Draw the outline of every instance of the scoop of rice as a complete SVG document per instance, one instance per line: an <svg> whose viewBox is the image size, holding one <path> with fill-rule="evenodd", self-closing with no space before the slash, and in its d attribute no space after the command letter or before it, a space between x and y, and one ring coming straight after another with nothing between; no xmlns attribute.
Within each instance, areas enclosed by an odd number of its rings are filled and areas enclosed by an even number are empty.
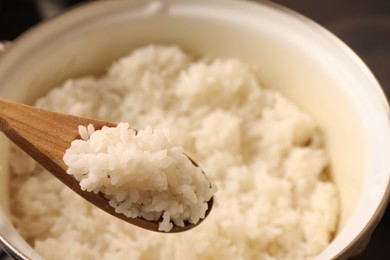
<svg viewBox="0 0 390 260"><path fill-rule="evenodd" d="M82 139L78 139L72 142L63 159L68 168L67 173L74 176L80 183L80 189L95 193L102 192L109 201L109 205L115 208L115 212L123 214L128 217L133 218L141 217L150 221L157 221L162 219L159 224L159 231L169 232L174 225L183 227L186 221L193 224L204 218L208 207L207 203L214 194L215 189L210 183L200 167L194 165L189 158L185 155L182 147L172 145L169 130L153 129L149 126L142 130L137 131L130 129L128 123L120 123L115 127L104 127L100 130L95 131L92 125L79 127L79 132Z"/></svg>

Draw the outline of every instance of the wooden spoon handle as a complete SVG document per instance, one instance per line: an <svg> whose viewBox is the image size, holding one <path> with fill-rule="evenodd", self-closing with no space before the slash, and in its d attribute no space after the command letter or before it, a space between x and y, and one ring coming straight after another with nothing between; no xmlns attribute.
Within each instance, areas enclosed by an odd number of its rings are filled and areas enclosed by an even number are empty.
<svg viewBox="0 0 390 260"><path fill-rule="evenodd" d="M109 206L103 195L97 196L93 193L81 190L78 182L70 175L66 173L67 167L63 160L64 153L70 146L71 142L79 137L78 126L83 125L93 124L96 130L106 126L115 126L114 124L102 121L74 116L45 110L34 107L0 99L0 129L6 136L62 182L83 197L97 206L116 216L113 208Z"/></svg>
<svg viewBox="0 0 390 260"><path fill-rule="evenodd" d="M96 129L100 129L103 125L113 126L113 124L98 120L83 118L71 115L48 111L34 107L0 99L0 130L11 140L23 150L52 173L62 172L66 171L67 167L63 161L63 156L66 150L70 147L70 143L79 137L78 130L78 125L87 125L92 123ZM65 176L56 176L63 180Z"/></svg>

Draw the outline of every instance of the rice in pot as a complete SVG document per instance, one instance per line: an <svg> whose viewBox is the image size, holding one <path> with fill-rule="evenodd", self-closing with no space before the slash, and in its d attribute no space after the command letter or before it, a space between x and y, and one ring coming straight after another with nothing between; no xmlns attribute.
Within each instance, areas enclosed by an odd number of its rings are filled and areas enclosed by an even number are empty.
<svg viewBox="0 0 390 260"><path fill-rule="evenodd" d="M11 188L11 202L14 225L31 245L46 259L58 259L66 255L69 259L304 259L318 255L332 239L337 226L339 207L338 194L326 171L329 161L323 146L321 135L314 120L278 92L262 87L252 67L235 59L195 59L176 46L159 46L151 45L137 49L111 66L103 77L87 77L69 80L59 87L55 88L36 102L37 107L117 122L129 122L134 129L143 129L148 125L158 128L168 128L175 137L175 144L184 147L187 154L197 162L218 188L216 199L218 203L201 225L187 232L171 235L150 232L130 225L94 207L67 188L16 148L12 150L10 162L12 171Z"/></svg>

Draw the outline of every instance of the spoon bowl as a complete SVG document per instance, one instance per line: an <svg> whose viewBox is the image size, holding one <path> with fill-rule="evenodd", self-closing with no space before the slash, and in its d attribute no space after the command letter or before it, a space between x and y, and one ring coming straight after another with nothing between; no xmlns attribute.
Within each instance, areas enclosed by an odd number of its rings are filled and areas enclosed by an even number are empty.
<svg viewBox="0 0 390 260"><path fill-rule="evenodd" d="M103 194L84 191L80 188L79 182L72 176L66 173L67 167L63 160L64 153L70 146L72 141L80 138L78 128L81 124L85 126L92 124L95 129L100 129L104 126L115 127L116 124L99 120L81 117L50 111L22 104L0 99L0 129L7 137L63 183L84 198L96 206L110 214L129 223L148 230L165 233L167 232L158 231L159 221L149 221L141 217L135 218L129 218L122 214L115 212L115 208L111 207ZM174 225L168 233L175 233L188 230L200 224L207 216L211 210L213 205L213 197L208 202L208 207L205 218L201 219L195 224L185 222L185 226L181 227ZM187 156L192 163L198 167L197 163Z"/></svg>

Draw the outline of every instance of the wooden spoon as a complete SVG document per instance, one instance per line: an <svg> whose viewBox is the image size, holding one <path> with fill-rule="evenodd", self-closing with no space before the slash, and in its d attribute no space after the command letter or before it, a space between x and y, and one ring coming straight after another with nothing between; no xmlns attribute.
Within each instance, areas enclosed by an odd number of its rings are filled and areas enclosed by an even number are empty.
<svg viewBox="0 0 390 260"><path fill-rule="evenodd" d="M49 111L26 105L0 99L0 130L12 141L71 189L96 206L116 217L139 227L153 231L162 232L158 230L158 221L149 221L142 218L129 218L122 214L116 213L114 208L110 206L107 200L101 192L97 194L81 190L79 183L74 177L66 173L67 167L63 160L63 156L73 140L80 138L78 131L78 126L92 124L95 129L100 129L104 126L115 127L115 124L98 120ZM184 227L174 226L168 233L174 233L188 230L196 226L202 222L202 218L197 224L186 223ZM213 197L208 203L207 217L213 205ZM197 165L191 158L193 165Z"/></svg>

